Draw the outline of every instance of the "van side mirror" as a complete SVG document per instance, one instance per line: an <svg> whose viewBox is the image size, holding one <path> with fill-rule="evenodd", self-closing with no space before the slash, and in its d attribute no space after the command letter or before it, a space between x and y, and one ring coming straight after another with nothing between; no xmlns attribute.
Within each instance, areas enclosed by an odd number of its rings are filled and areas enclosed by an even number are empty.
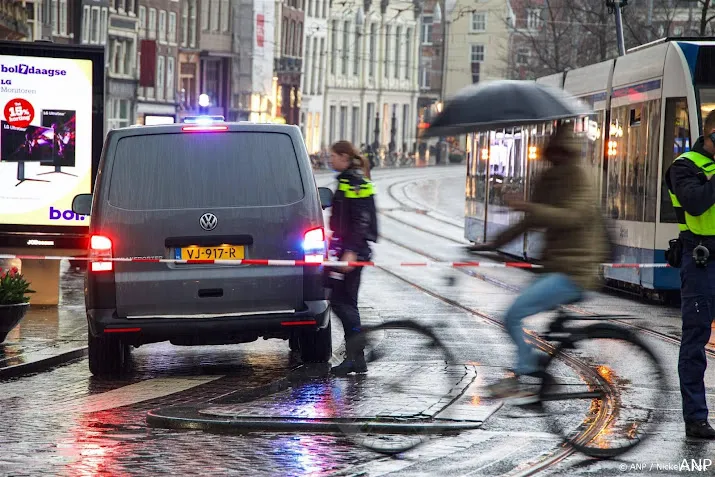
<svg viewBox="0 0 715 477"><path fill-rule="evenodd" d="M328 188L324 187L319 187L318 190L322 209L328 208L332 206L333 194L332 190Z"/></svg>
<svg viewBox="0 0 715 477"><path fill-rule="evenodd" d="M79 215L88 216L91 214L92 198L92 194L80 194L75 196L72 203L72 211Z"/></svg>

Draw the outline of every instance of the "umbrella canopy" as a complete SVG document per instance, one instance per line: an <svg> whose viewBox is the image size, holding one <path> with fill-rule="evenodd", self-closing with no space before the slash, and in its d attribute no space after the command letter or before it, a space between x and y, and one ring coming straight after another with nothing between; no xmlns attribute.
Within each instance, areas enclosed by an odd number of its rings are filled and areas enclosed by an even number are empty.
<svg viewBox="0 0 715 477"><path fill-rule="evenodd" d="M592 112L588 106L571 96L563 90L529 81L502 80L488 83L471 85L462 89L455 97L446 104L443 112L439 114L423 133L423 137L452 136L469 133L575 117L588 114Z"/></svg>

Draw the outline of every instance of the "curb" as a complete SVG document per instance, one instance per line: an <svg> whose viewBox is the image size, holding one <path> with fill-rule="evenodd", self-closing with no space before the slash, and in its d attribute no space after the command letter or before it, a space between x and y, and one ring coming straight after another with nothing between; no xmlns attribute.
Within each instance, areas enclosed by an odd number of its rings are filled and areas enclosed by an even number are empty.
<svg viewBox="0 0 715 477"><path fill-rule="evenodd" d="M43 358L16 365L0 368L0 380L20 377L32 373L38 372L82 358L86 357L89 349L85 346L78 348L72 349L62 353L45 358Z"/></svg>
<svg viewBox="0 0 715 477"><path fill-rule="evenodd" d="M221 419L202 418L199 414L197 408L175 407L170 409L176 413L185 412L190 415L186 417L173 415L161 410L147 412L147 424L151 427L157 427L178 430L199 430L221 432L231 431L236 433L247 432L319 432L336 433L377 432L389 434L407 434L412 433L433 434L465 431L478 429L483 425L483 421L450 421L430 420L426 419L409 422L395 420L391 421L377 421L369 419L342 419L338 418L322 419L249 418Z"/></svg>

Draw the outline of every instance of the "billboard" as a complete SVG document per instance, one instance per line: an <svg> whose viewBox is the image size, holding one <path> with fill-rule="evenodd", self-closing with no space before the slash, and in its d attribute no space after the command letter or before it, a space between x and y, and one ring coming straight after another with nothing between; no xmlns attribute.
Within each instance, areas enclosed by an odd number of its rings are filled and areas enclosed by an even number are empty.
<svg viewBox="0 0 715 477"><path fill-rule="evenodd" d="M103 133L104 48L28 43L0 42L0 159L0 247L31 246L37 242L62 248L82 248L90 220L70 212L74 195L91 192L100 156Z"/></svg>
<svg viewBox="0 0 715 477"><path fill-rule="evenodd" d="M251 55L252 67L252 92L268 96L272 95L272 84L274 65L274 47L272 42L266 40L274 38L275 2L254 2L253 21L253 54Z"/></svg>

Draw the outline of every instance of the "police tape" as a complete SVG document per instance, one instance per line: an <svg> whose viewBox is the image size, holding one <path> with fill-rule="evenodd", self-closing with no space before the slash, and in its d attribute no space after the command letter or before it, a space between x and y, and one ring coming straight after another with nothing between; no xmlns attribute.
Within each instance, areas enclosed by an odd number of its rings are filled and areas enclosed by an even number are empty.
<svg viewBox="0 0 715 477"><path fill-rule="evenodd" d="M0 259L41 260L64 260L102 262L160 263L179 264L204 264L264 266L291 267L299 266L352 267L441 267L464 268L478 267L483 268L510 268L533 269L543 268L541 265L522 262L504 262L500 263L490 262L465 261L449 262L436 261L422 262L382 262L360 261L325 261L321 262L300 260L261 259L238 259L234 260L214 259L198 259L188 260L144 257L105 257L80 257L0 254ZM610 268L640 269L657 268L669 268L668 263L602 263L601 267Z"/></svg>

